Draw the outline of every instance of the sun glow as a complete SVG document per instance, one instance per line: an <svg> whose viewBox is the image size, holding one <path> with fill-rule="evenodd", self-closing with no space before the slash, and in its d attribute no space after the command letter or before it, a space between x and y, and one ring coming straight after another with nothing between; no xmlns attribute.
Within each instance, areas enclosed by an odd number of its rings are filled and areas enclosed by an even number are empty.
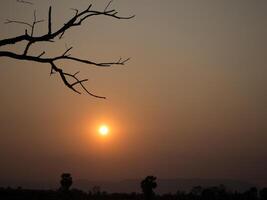
<svg viewBox="0 0 267 200"><path fill-rule="evenodd" d="M105 136L109 134L109 127L106 125L101 125L98 130L99 134L103 136Z"/></svg>

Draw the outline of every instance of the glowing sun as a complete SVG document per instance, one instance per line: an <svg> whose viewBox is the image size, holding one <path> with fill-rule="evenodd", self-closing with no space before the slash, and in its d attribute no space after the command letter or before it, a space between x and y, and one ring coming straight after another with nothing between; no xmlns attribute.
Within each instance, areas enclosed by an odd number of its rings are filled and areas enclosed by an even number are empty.
<svg viewBox="0 0 267 200"><path fill-rule="evenodd" d="M101 125L98 130L99 134L103 136L105 136L109 134L109 127L106 125Z"/></svg>

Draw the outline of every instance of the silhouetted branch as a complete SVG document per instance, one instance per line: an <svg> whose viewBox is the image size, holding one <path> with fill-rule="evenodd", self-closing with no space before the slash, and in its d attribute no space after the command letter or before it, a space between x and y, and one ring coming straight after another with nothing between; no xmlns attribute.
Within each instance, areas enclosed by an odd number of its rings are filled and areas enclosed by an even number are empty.
<svg viewBox="0 0 267 200"><path fill-rule="evenodd" d="M74 47L71 47L69 48L64 52L62 56L66 56L66 54Z"/></svg>
<svg viewBox="0 0 267 200"><path fill-rule="evenodd" d="M38 57L38 58L42 57L45 53L45 51L43 51Z"/></svg>
<svg viewBox="0 0 267 200"><path fill-rule="evenodd" d="M34 33L34 31L35 25L39 23L44 22L44 20L37 20L36 14L36 10L34 10L34 18L31 28L32 26L31 35L32 37Z"/></svg>
<svg viewBox="0 0 267 200"><path fill-rule="evenodd" d="M50 5L49 9L48 18L48 34L49 36L52 32L52 8Z"/></svg>
<svg viewBox="0 0 267 200"><path fill-rule="evenodd" d="M4 23L9 24L14 23L26 25L31 28L31 32L29 36L27 29L25 30L25 34L11 38L0 40L0 47L7 45L15 44L26 40L27 44L22 54L15 53L10 51L0 51L0 57L7 57L20 60L24 60L42 63L50 64L51 68L50 76L55 73L55 72L59 74L62 80L65 85L76 93L81 94L75 86L80 86L86 93L94 97L101 98L106 98L101 96L96 95L90 92L83 84L89 80L87 79L82 79L82 80L77 77L78 72L72 74L65 72L60 68L56 65L56 61L65 60L73 61L86 64L93 65L99 67L110 67L114 65L124 65L130 58L124 60L121 58L116 62L97 63L87 59L81 59L76 57L72 57L68 52L74 47L67 48L66 46L66 51L62 55L49 58L45 58L41 57L45 54L44 50L40 55L36 56L28 55L29 48L35 43L44 42L53 42L57 36L60 40L68 30L73 27L79 26L87 19L94 16L98 16L102 15L117 19L130 19L134 17L134 16L125 17L119 16L115 10L108 10L112 2L111 0L105 8L104 11L91 10L93 4L90 4L86 10L80 11L76 9L72 9L75 11L75 15L68 20L62 27L53 32L52 27L52 6L49 7L48 16L48 30L46 34L39 36L34 36L34 32L36 24L43 22L45 20L37 20L36 11L34 11L33 22L32 24L25 22L17 20L8 20ZM17 2L31 4L33 3L21 0Z"/></svg>
<svg viewBox="0 0 267 200"><path fill-rule="evenodd" d="M0 51L0 57L8 57L20 60L24 60L37 62L42 63L47 63L51 65L51 75L55 73L52 72L56 72L59 73L62 80L65 85L72 90L79 94L82 94L73 86L80 85L85 92L90 95L94 97L105 99L105 97L96 95L88 91L84 85L82 84L87 81L88 81L88 79L80 80L75 76L80 72L73 73L75 74L70 74L65 72L61 69L57 67L58 66L54 63L57 61L64 60L70 60L82 63L93 65L100 67L110 67L114 65L123 65L130 59L128 59L121 61L121 59L117 62L102 63L98 63L87 60L80 59L75 57L65 56L64 54L72 48L69 48L62 56L50 58L42 58L40 57L46 53L44 52L38 56L31 56L24 54L22 54L22 55L7 51ZM69 77L75 80L76 81L72 83L66 79Z"/></svg>
<svg viewBox="0 0 267 200"><path fill-rule="evenodd" d="M76 13L73 17L60 28L56 31L52 33L49 33L49 29L47 34L40 36L35 37L31 36L30 36L26 33L22 35L15 37L2 40L0 40L0 46L11 44L14 44L18 42L25 41L35 41L33 42L46 41L51 40L58 36L59 36L67 30L68 30L72 27L78 26L82 24L83 21L93 16L103 15L118 19L130 19L136 16L134 15L127 17L118 16L116 10L104 11L103 12L91 10L92 4L90 4L88 8L85 10L81 12ZM49 14L50 18L47 23L51 24L51 13ZM28 23L27 24L31 27L33 26L32 25ZM49 12L52 12L49 8ZM51 27L50 24L49 27Z"/></svg>
<svg viewBox="0 0 267 200"><path fill-rule="evenodd" d="M104 12L106 12L108 8L111 4L113 1L114 0L111 0L107 5L104 10Z"/></svg>

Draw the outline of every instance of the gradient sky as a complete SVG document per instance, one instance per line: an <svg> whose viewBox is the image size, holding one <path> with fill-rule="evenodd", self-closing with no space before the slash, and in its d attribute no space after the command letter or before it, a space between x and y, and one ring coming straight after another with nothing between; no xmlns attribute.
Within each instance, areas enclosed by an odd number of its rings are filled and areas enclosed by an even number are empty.
<svg viewBox="0 0 267 200"><path fill-rule="evenodd" d="M72 54L81 58L88 58L94 61L112 61L122 57L132 57L131 61L122 67L118 66L104 69L77 63L63 62L64 68L70 72L82 71L81 76L91 79L87 85L96 94L108 96L108 100L100 100L84 95L80 96L65 87L57 75L49 76L50 69L49 65L14 60L7 58L0 58L1 71L0 76L0 180L4 183L29 181L58 180L59 175L66 171L71 173L75 179L83 178L91 180L118 180L128 178L137 178L152 174L162 178L174 178L178 177L193 178L227 178L244 180L259 184L266 184L267 154L267 78L267 0L259 0L115 0L112 5L123 15L137 15L133 20L120 21L104 17L96 17L87 21L82 27L75 28L67 32L63 40L57 43L36 45L30 52L38 56L45 48L50 56L61 54L65 51L65 43L69 46L74 46ZM35 7L40 18L46 18L49 4L53 4L53 28L60 27L73 13L72 8L82 9L89 5L87 0L46 1L36 0L34 6L23 5L13 0L2 0L0 8L1 27L0 39L24 33L24 25L4 24L5 19L21 19L31 22ZM111 125L111 135L103 140L96 135L96 127L103 122ZM103 9L108 2L103 0L93 0L94 8ZM38 33L45 33L47 25L38 25ZM15 47L7 47L18 52L22 50L22 45Z"/></svg>

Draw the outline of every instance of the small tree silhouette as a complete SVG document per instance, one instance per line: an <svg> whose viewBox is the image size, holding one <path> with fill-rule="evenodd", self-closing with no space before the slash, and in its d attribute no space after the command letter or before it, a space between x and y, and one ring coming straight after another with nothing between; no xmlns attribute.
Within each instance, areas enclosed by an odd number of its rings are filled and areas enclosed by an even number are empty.
<svg viewBox="0 0 267 200"><path fill-rule="evenodd" d="M144 194L144 196L146 200L150 200L154 198L155 194L153 190L154 189L157 187L156 178L157 177L151 176L147 176L141 183L141 187Z"/></svg>
<svg viewBox="0 0 267 200"><path fill-rule="evenodd" d="M72 184L72 179L71 174L67 173L63 173L61 176L61 180L60 182L61 186L61 190L66 191L68 191L70 187Z"/></svg>
<svg viewBox="0 0 267 200"><path fill-rule="evenodd" d="M258 191L256 187L253 187L251 188L247 191L245 193L245 198L250 200L254 200L258 199Z"/></svg>

